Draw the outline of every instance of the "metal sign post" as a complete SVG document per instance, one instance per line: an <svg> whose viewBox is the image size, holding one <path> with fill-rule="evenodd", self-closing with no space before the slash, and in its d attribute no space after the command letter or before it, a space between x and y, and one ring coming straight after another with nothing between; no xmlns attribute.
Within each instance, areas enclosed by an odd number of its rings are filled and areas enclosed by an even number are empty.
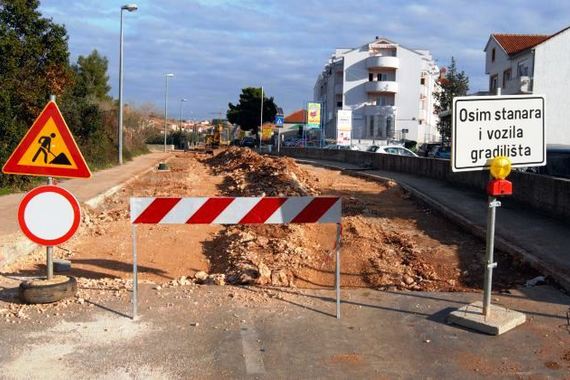
<svg viewBox="0 0 570 380"><path fill-rule="evenodd" d="M53 278L53 246L47 246L46 249L46 276L49 281ZM53 185L53 179L52 177L48 177L47 182L48 185Z"/></svg>
<svg viewBox="0 0 570 380"><path fill-rule="evenodd" d="M342 229L341 223L337 223L337 234L336 245L335 276L336 298L336 318L340 320L340 285L340 249Z"/></svg>
<svg viewBox="0 0 570 380"><path fill-rule="evenodd" d="M496 209L502 205L496 197L512 195L512 183L506 179L513 167L545 166L546 159L544 97L538 95L526 96L518 95L500 96L501 92L499 88L496 96L474 97L457 97L453 100L451 168L454 172L490 170L491 178L487 185L488 200L487 205L486 243L483 302L472 303L452 312L449 317L450 322L493 335L499 335L525 322L526 318L524 314L491 303L493 270L497 267L494 257L494 248L496 217Z"/></svg>
<svg viewBox="0 0 570 380"><path fill-rule="evenodd" d="M497 263L494 260L494 246L495 230L496 208L501 206L501 202L496 200L498 199L493 196L489 196L488 199L487 224L486 239L485 271L484 278L484 288L483 313L487 319L490 315L491 311L490 307L491 303L492 277L493 269L497 267Z"/></svg>
<svg viewBox="0 0 570 380"><path fill-rule="evenodd" d="M133 263L132 261L133 267L133 279L132 296L133 320L137 319L138 291L138 282L137 259L137 225L133 223L132 228L132 245Z"/></svg>

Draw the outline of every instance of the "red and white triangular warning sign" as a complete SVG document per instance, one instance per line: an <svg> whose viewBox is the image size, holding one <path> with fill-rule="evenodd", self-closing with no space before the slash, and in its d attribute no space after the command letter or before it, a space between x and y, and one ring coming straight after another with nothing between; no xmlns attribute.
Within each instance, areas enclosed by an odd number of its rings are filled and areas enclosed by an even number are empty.
<svg viewBox="0 0 570 380"><path fill-rule="evenodd" d="M50 101L45 107L7 161L2 170L5 174L17 174L37 176L46 176L76 178L89 178L91 173L55 102Z"/></svg>

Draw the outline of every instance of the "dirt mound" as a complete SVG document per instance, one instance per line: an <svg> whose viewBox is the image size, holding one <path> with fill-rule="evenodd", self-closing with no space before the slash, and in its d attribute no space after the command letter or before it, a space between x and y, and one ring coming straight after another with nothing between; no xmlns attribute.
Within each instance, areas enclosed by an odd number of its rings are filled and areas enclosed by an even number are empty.
<svg viewBox="0 0 570 380"><path fill-rule="evenodd" d="M249 284L283 286L295 286L296 276L304 266L313 264L316 259L324 253L314 247L305 247L304 230L300 225L270 226L258 225L260 226L234 226L221 231L210 244L211 252L219 253L210 256L211 268L214 272L225 273L227 281L232 284Z"/></svg>
<svg viewBox="0 0 570 380"><path fill-rule="evenodd" d="M334 284L334 229L321 226L291 225L287 226L234 226L220 231L212 241L207 252L215 252L210 256L213 272L224 273L229 283L283 286L295 286L297 281L302 286L328 286ZM361 265L350 270L350 275L341 280L344 286L394 287L399 289L424 290L442 286L432 285L439 278L432 266L422 260L422 252L409 237L399 233L372 227L374 223L359 216L371 212L367 207L367 203L353 197L345 197L343 201L344 227L343 244L352 247L351 251L344 254L358 255ZM262 195L315 195L321 193L314 188L319 185L316 179L290 159L262 156L249 149L230 148L205 161L217 175L226 175L223 184L231 195L249 196ZM389 183L386 188L395 188L397 184Z"/></svg>
<svg viewBox="0 0 570 380"><path fill-rule="evenodd" d="M299 164L289 159L262 155L247 149L231 148L212 156L177 153L169 160L170 172L151 171L132 181L93 210L84 209L81 232L56 250L56 257L72 260L72 275L92 279L105 277L129 279L132 259L128 204L129 196L203 197L208 196L308 196L321 195L342 197L342 202L341 287L365 287L431 291L454 291L471 290L482 286L484 244L437 215L413 202L397 184L354 177L338 171ZM216 225L151 225L138 227L139 255L139 272L142 279L164 284L175 280L185 284L198 272L203 271L201 283L221 284L225 283L307 287L333 287L335 279L335 249L336 226L328 224L224 226ZM538 275L498 251L495 289L510 288ZM27 264L18 266L23 274L34 275L43 270L44 252L40 251Z"/></svg>
<svg viewBox="0 0 570 380"><path fill-rule="evenodd" d="M225 175L226 177L221 187L226 195L235 196L283 196L306 195L318 195L315 184L310 175L289 158L260 155L250 149L231 147L210 158L204 159L203 162L210 166L214 175Z"/></svg>

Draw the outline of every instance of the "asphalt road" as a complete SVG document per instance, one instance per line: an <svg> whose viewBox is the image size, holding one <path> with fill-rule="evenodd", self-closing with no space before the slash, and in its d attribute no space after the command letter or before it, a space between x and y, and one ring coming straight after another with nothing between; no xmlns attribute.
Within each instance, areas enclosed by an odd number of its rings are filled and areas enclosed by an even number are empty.
<svg viewBox="0 0 570 380"><path fill-rule="evenodd" d="M140 320L132 321L124 315L130 312L127 293L121 298L94 290L84 305L74 304L61 315L30 313L30 319L8 325L0 319L0 366L3 379L31 378L155 378L159 379L208 378L312 379L317 378L478 378L482 377L561 378L570 376L570 327L567 320L570 298L547 285L494 296L494 302L525 312L529 322L501 336L488 336L447 324L445 320L450 310L481 297L477 294L453 293L415 293L384 292L363 289L343 291L342 320L334 319L333 291L265 290L257 288L202 286L181 287L156 290L145 284L141 290Z"/></svg>

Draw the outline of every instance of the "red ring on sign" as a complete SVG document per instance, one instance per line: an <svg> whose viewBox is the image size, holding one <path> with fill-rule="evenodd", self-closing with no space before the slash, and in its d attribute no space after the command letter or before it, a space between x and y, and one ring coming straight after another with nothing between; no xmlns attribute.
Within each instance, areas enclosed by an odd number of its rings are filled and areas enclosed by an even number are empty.
<svg viewBox="0 0 570 380"><path fill-rule="evenodd" d="M77 199L68 191L60 187L51 185L44 185L33 189L24 196L19 206L18 213L18 222L21 230L29 239L38 244L46 246L53 246L58 245L70 239L74 235L78 228L80 223L80 208ZM72 207L74 216L73 224L67 233L57 239L47 240L37 236L30 231L25 222L24 214L28 204L36 195L48 192L52 192L61 195L66 199L67 199Z"/></svg>

